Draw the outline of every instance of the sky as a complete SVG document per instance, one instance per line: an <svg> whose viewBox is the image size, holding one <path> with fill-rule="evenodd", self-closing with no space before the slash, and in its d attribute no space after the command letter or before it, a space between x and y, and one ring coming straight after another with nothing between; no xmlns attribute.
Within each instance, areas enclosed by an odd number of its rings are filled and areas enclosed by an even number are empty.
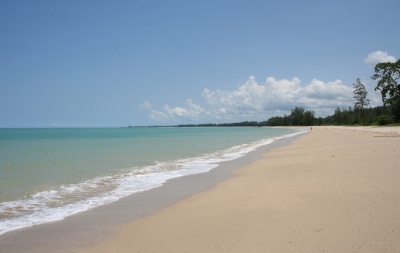
<svg viewBox="0 0 400 253"><path fill-rule="evenodd" d="M14 0L0 2L0 127L116 127L132 125L163 125L263 121L273 116L283 116L296 106L315 111L317 117L331 115L337 107L346 108L354 106L353 85L358 77L367 88L371 106L382 105L380 94L374 91L377 82L370 78L374 73L375 63L393 61L400 58L400 20L398 16L400 0L293 1L286 0L255 1L186 1L108 1Z"/></svg>

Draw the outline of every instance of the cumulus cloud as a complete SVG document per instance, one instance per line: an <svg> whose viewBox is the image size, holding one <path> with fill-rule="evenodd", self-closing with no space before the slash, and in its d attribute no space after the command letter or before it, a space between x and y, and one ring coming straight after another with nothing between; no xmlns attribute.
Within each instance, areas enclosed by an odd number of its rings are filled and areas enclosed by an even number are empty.
<svg viewBox="0 0 400 253"><path fill-rule="evenodd" d="M333 100L344 100L348 99L349 95L352 91L352 88L346 86L339 80L332 82L325 83L316 79L313 79L310 84L303 89L304 95L305 97L310 98L320 99Z"/></svg>
<svg viewBox="0 0 400 253"><path fill-rule="evenodd" d="M168 114L171 117L182 117L189 116L189 111L187 109L179 107L171 108L170 109L169 105L165 105L164 108L164 109Z"/></svg>
<svg viewBox="0 0 400 253"><path fill-rule="evenodd" d="M180 117L186 117L192 120L195 120L199 118L201 114L203 114L205 111L202 107L193 103L191 99L186 99L187 108L183 108L179 107L171 108L167 105L164 106L164 110L171 118Z"/></svg>
<svg viewBox="0 0 400 253"><path fill-rule="evenodd" d="M243 85L232 91L222 91L220 90L212 91L204 89L202 96L209 104L218 109L217 114L232 114L241 117L252 115L263 114L275 111L288 111L296 106L302 106L308 109L312 109L317 110L323 107L333 107L347 105L352 99L352 88L344 84L339 80L332 82L325 83L316 79L312 80L311 83L302 88L300 85L301 81L297 77L290 80L285 79L281 80L277 80L272 77L267 78L263 85L259 85L255 80L254 76L250 76L249 80Z"/></svg>
<svg viewBox="0 0 400 253"><path fill-rule="evenodd" d="M217 90L212 92L206 88L202 93L202 97L211 105L218 108L218 109L222 109L221 112L225 113L229 110L234 111L257 111L261 110L260 103L256 103L253 101L258 101L263 99L262 96L264 92L265 87L258 85L255 81L252 75L247 82L236 90L232 91L225 91Z"/></svg>
<svg viewBox="0 0 400 253"><path fill-rule="evenodd" d="M383 62L396 62L396 58L390 55L389 56L387 52L383 52L379 50L378 51L372 52L363 60L371 67L375 67L376 64Z"/></svg>
<svg viewBox="0 0 400 253"><path fill-rule="evenodd" d="M191 99L186 100L186 106L181 106L171 107L167 104L159 111L151 110L149 118L158 121L167 121L172 119L181 120L203 121L215 119L240 121L241 120L264 120L272 116L288 113L296 106L301 106L308 110L315 110L317 114L324 116L332 113L336 107L345 107L353 105L353 90L352 86L343 84L339 79L332 82L325 82L315 79L303 86L299 78L277 80L272 77L268 77L264 83L260 84L256 81L254 76L250 76L246 82L233 90L212 90L205 88L201 94L209 109L207 110L197 104L193 103Z"/></svg>

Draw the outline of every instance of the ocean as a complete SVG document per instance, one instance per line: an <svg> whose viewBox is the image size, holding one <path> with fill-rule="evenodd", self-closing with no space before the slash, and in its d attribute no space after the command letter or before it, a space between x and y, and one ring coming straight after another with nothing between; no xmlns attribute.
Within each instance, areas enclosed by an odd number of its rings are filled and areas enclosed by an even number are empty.
<svg viewBox="0 0 400 253"><path fill-rule="evenodd" d="M201 127L185 128L161 127L159 128L90 128L0 129L0 235L21 228L63 219L68 216L115 201L132 194L161 186L169 179L194 174L207 172L217 167L219 163L236 159L259 147L270 144L276 139L288 137L302 133L300 130L258 127Z"/></svg>

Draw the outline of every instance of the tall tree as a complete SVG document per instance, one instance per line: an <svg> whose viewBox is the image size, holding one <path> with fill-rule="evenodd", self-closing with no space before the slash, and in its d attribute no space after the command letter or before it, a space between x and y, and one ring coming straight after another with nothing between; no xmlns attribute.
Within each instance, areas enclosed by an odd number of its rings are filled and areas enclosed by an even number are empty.
<svg viewBox="0 0 400 253"><path fill-rule="evenodd" d="M301 123L305 109L301 107L297 107L297 105L295 108L291 110L291 114L290 116L292 120L292 125L298 126L296 125L301 125Z"/></svg>
<svg viewBox="0 0 400 253"><path fill-rule="evenodd" d="M383 63L378 63L375 67L375 74L371 78L378 81L377 85L375 89L381 91L382 99L385 105L388 104L392 105L393 104L400 100L400 86L399 82L400 74L400 59L393 63L389 62Z"/></svg>
<svg viewBox="0 0 400 253"><path fill-rule="evenodd" d="M302 125L308 126L312 126L314 124L315 118L315 112L313 110L309 110L304 112L302 121Z"/></svg>
<svg viewBox="0 0 400 253"><path fill-rule="evenodd" d="M342 112L340 108L338 107L337 107L334 112L333 119L335 124L341 125L343 123L342 120Z"/></svg>
<svg viewBox="0 0 400 253"><path fill-rule="evenodd" d="M367 99L367 95L368 93L364 85L358 77L353 85L354 91L353 90L354 97L356 100L354 107L355 111L361 111L361 112L363 116L363 121L365 125L365 114L364 107L368 106L370 101L371 100Z"/></svg>

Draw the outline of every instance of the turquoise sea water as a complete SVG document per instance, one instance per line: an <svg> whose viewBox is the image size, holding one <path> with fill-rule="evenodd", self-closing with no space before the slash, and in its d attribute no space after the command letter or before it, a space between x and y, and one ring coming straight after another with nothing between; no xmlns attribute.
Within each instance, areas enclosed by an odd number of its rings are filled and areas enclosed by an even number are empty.
<svg viewBox="0 0 400 253"><path fill-rule="evenodd" d="M118 128L46 129L0 129L0 234L20 228L55 220L104 204L112 202L131 194L160 186L168 179L198 173L206 172L216 167L219 163L235 159L263 145L267 145L277 138L300 133L290 129L237 127L221 128Z"/></svg>

